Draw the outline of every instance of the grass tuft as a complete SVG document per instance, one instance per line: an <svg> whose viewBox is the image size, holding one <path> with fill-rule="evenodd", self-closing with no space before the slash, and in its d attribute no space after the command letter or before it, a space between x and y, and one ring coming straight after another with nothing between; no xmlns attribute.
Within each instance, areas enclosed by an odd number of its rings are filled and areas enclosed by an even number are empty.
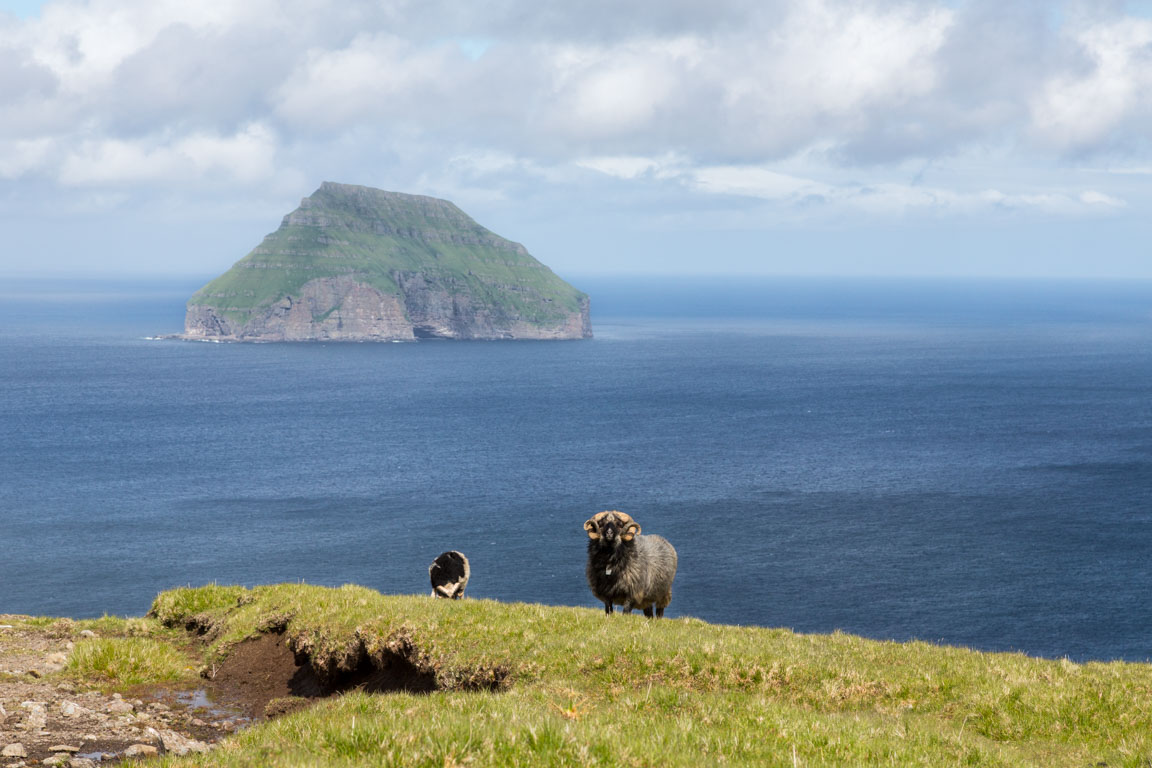
<svg viewBox="0 0 1152 768"><path fill-rule="evenodd" d="M80 640L69 657L65 672L71 676L99 683L111 688L124 688L146 684L170 683L194 678L195 672L187 658L168 643L146 637L111 637Z"/></svg>

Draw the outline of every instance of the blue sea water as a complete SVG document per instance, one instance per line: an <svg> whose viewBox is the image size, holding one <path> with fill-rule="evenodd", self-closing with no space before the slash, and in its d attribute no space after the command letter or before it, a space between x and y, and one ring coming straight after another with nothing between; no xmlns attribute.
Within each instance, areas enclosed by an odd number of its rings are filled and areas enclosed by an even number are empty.
<svg viewBox="0 0 1152 768"><path fill-rule="evenodd" d="M681 560L669 616L962 645L1076 659L1150 659L1152 643L1152 284L785 280L707 281L575 280L593 296L594 341L578 342L220 345L145 339L181 329L184 301L198 283L0 283L0 612L83 616L144 613L157 591L184 584L299 581L331 585L356 582L390 593L427 592L427 564L444 549L461 549L472 561L471 597L598 607L584 582L585 518L602 509L619 508L676 544Z"/></svg>

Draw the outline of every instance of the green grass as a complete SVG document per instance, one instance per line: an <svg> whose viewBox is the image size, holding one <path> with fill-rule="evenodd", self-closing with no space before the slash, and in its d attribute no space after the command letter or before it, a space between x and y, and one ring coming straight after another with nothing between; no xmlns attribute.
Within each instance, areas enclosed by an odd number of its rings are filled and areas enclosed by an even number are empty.
<svg viewBox="0 0 1152 768"><path fill-rule="evenodd" d="M313 279L351 275L387 294L400 295L395 273L419 272L452 294L467 292L476 308L487 308L535 322L553 322L578 309L583 295L513 243L486 230L453 205L411 197L399 199L383 197L377 190L325 184L300 209L325 226L286 222L223 275L201 288L188 304L208 305L239 323L288 295L298 295L303 285ZM479 243L457 242L461 238L481 238Z"/></svg>
<svg viewBox="0 0 1152 768"><path fill-rule="evenodd" d="M439 601L417 596L387 596L353 585L333 590L296 584L247 589L222 587L175 590L158 596L153 613L176 626L191 620L213 627L211 653L221 655L262 628L283 627L293 645L309 654L318 671L353 664L361 653L376 654L396 637L410 637L449 687L478 669L509 668L508 688L500 692L443 691L429 695L346 695L244 732L223 749L187 762L199 765L579 766L584 765L872 765L1147 766L1152 754L1152 665L1116 663L1079 664L916 643L878 642L844 634L802 635L779 629L711 625L691 618L650 622L638 616L604 616L601 610L478 601Z"/></svg>
<svg viewBox="0 0 1152 768"><path fill-rule="evenodd" d="M111 689L123 689L138 685L168 683L193 680L197 675L189 659L167 642L145 637L104 637L78 641L69 657L65 672L69 676L98 684Z"/></svg>

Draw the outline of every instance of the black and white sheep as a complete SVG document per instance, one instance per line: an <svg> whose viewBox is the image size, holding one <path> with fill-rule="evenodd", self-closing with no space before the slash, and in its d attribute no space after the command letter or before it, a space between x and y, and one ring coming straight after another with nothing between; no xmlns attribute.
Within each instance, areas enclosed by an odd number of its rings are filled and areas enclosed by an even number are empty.
<svg viewBox="0 0 1152 768"><path fill-rule="evenodd" d="M470 576L470 568L468 560L460 551L447 551L438 556L429 567L429 573L434 596L449 599L458 599L462 598Z"/></svg>
<svg viewBox="0 0 1152 768"><path fill-rule="evenodd" d="M589 538L586 574L589 585L595 597L604 603L606 614L613 614L613 605L622 605L626 614L637 608L642 609L646 617L661 617L671 598L671 589L677 566L677 552L666 539L657 535L640 535L641 528L629 515L614 510L597 513L583 525Z"/></svg>

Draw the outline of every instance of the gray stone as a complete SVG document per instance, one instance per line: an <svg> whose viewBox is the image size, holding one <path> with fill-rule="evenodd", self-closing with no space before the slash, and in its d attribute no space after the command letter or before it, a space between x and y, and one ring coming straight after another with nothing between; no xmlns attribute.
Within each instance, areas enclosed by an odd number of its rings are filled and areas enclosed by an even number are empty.
<svg viewBox="0 0 1152 768"><path fill-rule="evenodd" d="M5 746L0 752L0 756L22 758L27 757L27 753L25 747L20 743L15 743Z"/></svg>
<svg viewBox="0 0 1152 768"><path fill-rule="evenodd" d="M65 701L61 703L61 712L64 717L75 717L83 715L89 715L93 713L84 707L71 701Z"/></svg>
<svg viewBox="0 0 1152 768"><path fill-rule="evenodd" d="M88 629L80 631L79 636L85 638L94 638L97 636L96 633Z"/></svg>
<svg viewBox="0 0 1152 768"><path fill-rule="evenodd" d="M79 747L67 745L56 745L48 747L50 751L56 753L56 752L77 753L81 750Z"/></svg>
<svg viewBox="0 0 1152 768"><path fill-rule="evenodd" d="M114 714L129 714L135 711L131 703L121 700L116 700L105 706L105 711Z"/></svg>
<svg viewBox="0 0 1152 768"><path fill-rule="evenodd" d="M96 762L88 758L72 757L68 764L69 768L96 768Z"/></svg>
<svg viewBox="0 0 1152 768"><path fill-rule="evenodd" d="M200 741L186 737L172 730L157 730L149 728L149 733L159 738L166 752L181 756L186 755L191 752L202 753L210 750L210 745Z"/></svg>
<svg viewBox="0 0 1152 768"><path fill-rule="evenodd" d="M126 749L123 753L124 757L154 756L158 754L158 749L154 746L143 744L133 744Z"/></svg>
<svg viewBox="0 0 1152 768"><path fill-rule="evenodd" d="M25 723L29 729L38 730L44 729L47 724L47 705L41 702L26 701L21 704L21 708L28 710L28 714L26 718Z"/></svg>
<svg viewBox="0 0 1152 768"><path fill-rule="evenodd" d="M57 754L43 760L41 765L50 766L64 765L69 762L71 759L68 754L63 753Z"/></svg>

